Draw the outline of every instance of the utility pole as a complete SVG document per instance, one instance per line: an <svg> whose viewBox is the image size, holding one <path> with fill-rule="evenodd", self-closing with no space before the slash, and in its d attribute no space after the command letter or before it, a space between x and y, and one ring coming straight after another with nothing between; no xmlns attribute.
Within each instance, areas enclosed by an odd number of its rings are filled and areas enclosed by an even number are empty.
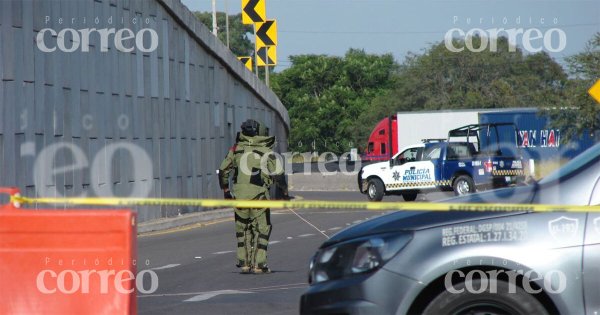
<svg viewBox="0 0 600 315"><path fill-rule="evenodd" d="M226 27L226 44L228 48L230 47L230 43L229 28L229 23L228 6L228 0L225 0L225 9Z"/></svg>
<svg viewBox="0 0 600 315"><path fill-rule="evenodd" d="M214 36L217 36L217 23L216 4L216 0L212 0L212 32Z"/></svg>

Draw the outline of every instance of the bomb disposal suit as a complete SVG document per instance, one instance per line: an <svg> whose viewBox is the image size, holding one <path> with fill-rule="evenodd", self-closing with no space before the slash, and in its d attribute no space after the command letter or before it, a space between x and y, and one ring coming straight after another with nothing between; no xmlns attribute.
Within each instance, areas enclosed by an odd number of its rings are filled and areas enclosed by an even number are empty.
<svg viewBox="0 0 600 315"><path fill-rule="evenodd" d="M279 165L272 149L276 138L268 136L265 128L254 120L248 120L242 124L242 132L236 145L230 149L219 170L219 183L225 194L225 198L230 198L250 200L257 200L270 199L269 189L273 182L271 176L280 176L283 172L283 167ZM242 268L242 273L247 273L251 271L255 273L266 273L270 271L267 265L267 247L272 228L270 220L270 210L266 208L259 209L235 208L235 221L237 244L237 266ZM232 175L232 194L228 193L229 179Z"/></svg>

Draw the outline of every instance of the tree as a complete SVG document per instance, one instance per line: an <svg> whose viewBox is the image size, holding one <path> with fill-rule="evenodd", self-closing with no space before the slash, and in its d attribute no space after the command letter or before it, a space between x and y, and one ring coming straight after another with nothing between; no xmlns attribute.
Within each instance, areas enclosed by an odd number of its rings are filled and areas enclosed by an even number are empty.
<svg viewBox="0 0 600 315"><path fill-rule="evenodd" d="M410 54L401 69L396 93L400 93L403 97L399 99L394 95L391 101L401 108L408 108L432 110L442 109L497 108L502 107L537 106L549 103L556 104L560 100L557 96L568 79L561 66L544 52L525 56L518 47L515 52L508 52L508 39L499 38L497 52L488 51L474 52L466 50L457 53L449 51L442 42L433 46L422 55ZM473 47L478 47L480 38L475 36Z"/></svg>
<svg viewBox="0 0 600 315"><path fill-rule="evenodd" d="M289 111L291 122L290 149L303 151L333 152L337 154L346 152L364 139L357 139L355 129L356 118L363 112L367 111L372 99L391 87L392 75L397 67L391 54L378 56L366 53L362 50L351 49L342 57L319 55L308 55L290 56L292 66L280 73L274 73L272 81L272 88Z"/></svg>
<svg viewBox="0 0 600 315"><path fill-rule="evenodd" d="M229 16L229 39L230 43L229 48L236 56L249 56L253 54L254 49L254 45L247 36L253 32L252 25L248 25L242 24L241 13L239 14ZM224 43L226 43L226 14L223 12L217 12L217 16L218 38ZM210 29L212 29L212 12L194 12L195 16Z"/></svg>
<svg viewBox="0 0 600 315"><path fill-rule="evenodd" d="M505 38L498 38L497 51L472 52L466 49L460 52L450 52L442 42L433 45L421 54L410 53L400 68L393 89L373 100L369 111L362 113L358 119L356 128L361 137L366 140L370 131L379 120L386 116L399 111L457 109L560 106L564 97L564 91L568 78L562 67L544 52L526 55L517 47L514 52L509 51L509 41ZM473 47L479 47L481 38L472 37ZM455 47L464 47L464 41L454 40Z"/></svg>
<svg viewBox="0 0 600 315"><path fill-rule="evenodd" d="M511 48L507 38L498 38L496 51L486 50L479 52L468 51L450 52L442 41L432 45L419 54L410 53L402 65L396 64L391 55L370 55L360 50L350 49L344 57L313 55L291 56L292 66L279 74L274 74L273 89L288 109L292 125L290 140L290 147L295 150L345 152L351 147L362 147L376 123L385 117L399 111L526 107L546 108L550 113L554 124L559 126L564 140L573 134L600 130L600 107L587 94L587 90L600 76L600 32L590 42L583 53L567 58L571 77L566 73L562 66L544 52L527 54L516 47ZM473 47L480 47L481 37L472 37ZM454 47L464 46L464 40L454 39Z"/></svg>
<svg viewBox="0 0 600 315"><path fill-rule="evenodd" d="M587 44L583 52L566 58L568 66L569 72L572 76L565 88L565 100L562 106L557 106L546 109L552 120L551 124L555 127L561 129L562 138L566 140L579 136L586 132L593 134L600 130L600 106L587 92L590 87L600 78L600 32L597 32Z"/></svg>

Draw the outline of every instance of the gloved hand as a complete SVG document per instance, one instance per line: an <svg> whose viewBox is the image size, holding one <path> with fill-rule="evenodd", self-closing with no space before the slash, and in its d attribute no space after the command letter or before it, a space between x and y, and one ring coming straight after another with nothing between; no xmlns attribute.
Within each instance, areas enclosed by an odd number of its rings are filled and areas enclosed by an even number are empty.
<svg viewBox="0 0 600 315"><path fill-rule="evenodd" d="M223 191L224 195L224 199L234 199L233 196L229 190L225 190Z"/></svg>

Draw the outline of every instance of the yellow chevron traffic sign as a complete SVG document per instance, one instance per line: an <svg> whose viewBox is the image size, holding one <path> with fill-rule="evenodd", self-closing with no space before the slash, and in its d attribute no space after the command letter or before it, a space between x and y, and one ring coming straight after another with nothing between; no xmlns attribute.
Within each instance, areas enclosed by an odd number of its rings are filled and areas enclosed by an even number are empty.
<svg viewBox="0 0 600 315"><path fill-rule="evenodd" d="M277 46L277 24L275 19L272 20L267 20L264 22L255 24L256 29L256 33L255 40L257 49L266 46Z"/></svg>
<svg viewBox="0 0 600 315"><path fill-rule="evenodd" d="M597 80L595 84L588 90L588 94L594 98L599 104L600 102L600 79L598 80Z"/></svg>
<svg viewBox="0 0 600 315"><path fill-rule="evenodd" d="M256 49L257 63L258 66L273 66L277 65L277 61L276 46L265 46Z"/></svg>
<svg viewBox="0 0 600 315"><path fill-rule="evenodd" d="M251 24L260 22L264 22L266 19L266 9L265 0L242 0L242 24Z"/></svg>
<svg viewBox="0 0 600 315"><path fill-rule="evenodd" d="M239 60L245 65L248 70L253 71L253 66L252 57L248 56L240 56L242 57L237 57L238 59Z"/></svg>

